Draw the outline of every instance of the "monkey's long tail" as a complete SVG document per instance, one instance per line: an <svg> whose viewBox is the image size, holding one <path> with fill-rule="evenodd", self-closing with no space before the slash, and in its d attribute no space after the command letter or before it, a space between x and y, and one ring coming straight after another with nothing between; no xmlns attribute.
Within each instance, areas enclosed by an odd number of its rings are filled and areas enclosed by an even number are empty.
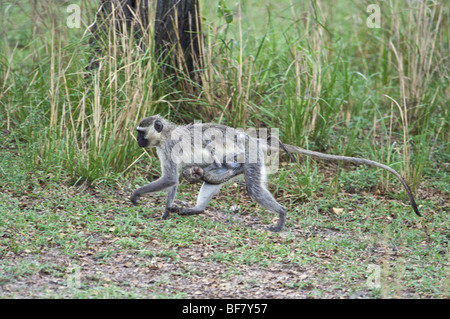
<svg viewBox="0 0 450 319"><path fill-rule="evenodd" d="M335 155L331 155L313 151L308 150L292 145L284 144L284 145L288 152L296 153L321 159L325 160L338 161L344 161L353 163L359 165L364 165L373 166L384 169L397 177L403 185L405 189L410 201L414 211L418 216L421 216L418 209L417 205L413 196L410 188L406 182L399 173L390 167L380 163L370 160L352 157L343 156Z"/></svg>

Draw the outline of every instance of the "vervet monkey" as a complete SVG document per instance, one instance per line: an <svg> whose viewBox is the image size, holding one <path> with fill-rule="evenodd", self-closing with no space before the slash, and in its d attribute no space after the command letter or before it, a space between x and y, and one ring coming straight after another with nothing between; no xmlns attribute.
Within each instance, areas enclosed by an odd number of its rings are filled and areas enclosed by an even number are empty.
<svg viewBox="0 0 450 319"><path fill-rule="evenodd" d="M269 147L256 138L228 126L210 123L184 125L178 126L159 116L155 115L142 120L137 128L137 142L140 147L155 147L161 163L162 176L156 180L135 190L131 197L131 201L135 206L140 196L146 193L167 190L166 208L162 218L166 220L171 212L176 212L181 215L190 215L203 213L209 201L219 190L223 184L235 177L243 174L247 191L253 200L269 210L278 213L279 217L277 223L269 228L270 231L277 232L283 229L286 219L286 209L276 201L266 187L266 177L264 159L264 153ZM367 165L382 168L394 174L404 186L416 214L420 216L416 203L409 187L402 177L392 168L374 161L351 157L330 155L303 149L299 147L280 143L284 151L330 160L347 161L359 165ZM196 206L192 208L177 208L172 206L177 190L180 170L183 170L183 175L192 181L202 180L203 184L198 195ZM235 145L245 145L245 150L242 154L242 148ZM220 142L220 136L230 138L224 139ZM189 150L194 149L194 154L189 154ZM215 162L223 160L220 166ZM228 149L229 143L235 146Z"/></svg>
<svg viewBox="0 0 450 319"><path fill-rule="evenodd" d="M244 173L244 165L238 162L239 155L245 153L245 148L243 144L237 145L238 151L233 157L225 158L224 156L223 162L224 166L222 163L217 164L218 160L210 146L213 144L209 143L207 149L213 154L214 162L208 166L204 167L203 168L195 165L188 165L183 168L182 173L183 178L190 183L196 183L202 181L211 184L223 184L228 182L232 179ZM288 155L293 162L295 160L291 153L286 148L284 144L276 138L275 138L279 145ZM274 138L273 136L269 136L265 142ZM267 144L268 148L272 145ZM257 140L262 141L259 137ZM278 151L278 146L275 150Z"/></svg>
<svg viewBox="0 0 450 319"><path fill-rule="evenodd" d="M223 184L228 182L232 179L244 173L244 168L243 164L237 161L238 154L236 154L233 161L231 162L224 160L225 168L221 165L216 165L216 162L210 165L203 168L195 165L189 165L183 168L182 175L186 181L190 182L188 183L206 182L210 184ZM291 153L287 149L286 145L278 139L273 136L269 136L267 140L276 139L279 145L286 153L290 158L293 162L295 160ZM240 152L242 149L242 145L237 146Z"/></svg>
<svg viewBox="0 0 450 319"><path fill-rule="evenodd" d="M226 163L220 167L219 167L214 163L210 165L203 168L195 165L191 166L187 166L183 168L182 175L189 183L196 183L201 181L206 182L210 184L223 184L228 182L232 179L244 173L244 166L240 163Z"/></svg>

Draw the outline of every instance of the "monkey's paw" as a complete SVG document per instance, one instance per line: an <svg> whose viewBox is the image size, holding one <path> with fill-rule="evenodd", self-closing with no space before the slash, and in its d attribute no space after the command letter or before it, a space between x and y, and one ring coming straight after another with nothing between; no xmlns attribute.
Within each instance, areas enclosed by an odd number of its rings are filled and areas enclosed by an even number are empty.
<svg viewBox="0 0 450 319"><path fill-rule="evenodd" d="M181 209L178 213L180 215L194 215L201 214L205 211L203 210L199 210L187 208L183 208L185 209Z"/></svg>
<svg viewBox="0 0 450 319"><path fill-rule="evenodd" d="M162 216L161 219L164 220L168 219L170 215L170 213L167 209Z"/></svg>
<svg viewBox="0 0 450 319"><path fill-rule="evenodd" d="M138 201L140 197L140 196L136 194L133 194L130 198L131 203L135 206L136 206L140 205L138 203Z"/></svg>
<svg viewBox="0 0 450 319"><path fill-rule="evenodd" d="M167 212L172 213L178 213L183 209L177 206L170 206L172 207L167 207L166 210Z"/></svg>
<svg viewBox="0 0 450 319"><path fill-rule="evenodd" d="M180 213L178 212L182 209L181 208L176 206L171 206L173 207L166 207L166 209L164 213L161 218L161 219L165 220L169 218L171 212L172 213Z"/></svg>
<svg viewBox="0 0 450 319"><path fill-rule="evenodd" d="M279 232L281 231L283 227L275 226L272 226L268 227L268 230L272 232Z"/></svg>

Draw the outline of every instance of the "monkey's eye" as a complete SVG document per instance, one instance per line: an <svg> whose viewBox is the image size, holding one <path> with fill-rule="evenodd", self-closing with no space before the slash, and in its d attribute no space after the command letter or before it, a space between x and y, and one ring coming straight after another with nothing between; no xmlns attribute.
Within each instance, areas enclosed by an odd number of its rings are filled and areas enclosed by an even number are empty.
<svg viewBox="0 0 450 319"><path fill-rule="evenodd" d="M157 120L154 123L154 129L159 133L161 132L163 128L163 123L162 125L161 121Z"/></svg>

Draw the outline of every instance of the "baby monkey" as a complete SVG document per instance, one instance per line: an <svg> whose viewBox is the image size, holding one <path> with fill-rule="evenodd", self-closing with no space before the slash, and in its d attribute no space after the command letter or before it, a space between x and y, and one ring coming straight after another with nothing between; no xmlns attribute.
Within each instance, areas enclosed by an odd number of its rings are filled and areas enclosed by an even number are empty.
<svg viewBox="0 0 450 319"><path fill-rule="evenodd" d="M204 182L217 185L229 182L233 178L238 176L244 173L244 166L240 163L234 162L236 163L226 163L219 167L215 162L210 165L205 167L196 166L194 165L185 167L182 172L182 176L190 183Z"/></svg>
<svg viewBox="0 0 450 319"><path fill-rule="evenodd" d="M218 160L217 157L213 156L215 162L210 165L202 167L200 166L194 165L186 166L181 173L185 180L192 184L202 181L211 184L223 184L228 182L232 179L244 173L244 165L238 162L238 155L245 151L242 150L243 146L239 145L237 150L241 153L233 155L233 160L231 163L224 157L223 163L217 164ZM295 159L291 153L287 150L286 145L277 138L270 135L264 143L268 146L272 145L268 142L274 139L285 153L290 157L291 161L295 161Z"/></svg>
<svg viewBox="0 0 450 319"><path fill-rule="evenodd" d="M191 184L201 182L205 182L211 184L223 184L228 182L232 179L244 173L244 165L238 162L238 156L244 152L245 152L243 145L238 145L238 154L233 155L233 161L229 162L225 157L223 160L223 166L222 163L216 164L219 162L218 158L213 155L214 161L211 165L202 167L195 165L186 166L183 170L182 173L183 178ZM295 159L293 156L288 150L285 144L282 143L277 137L270 135L265 142L265 145L269 146L273 138L278 145L288 156L294 163ZM212 152L208 144L208 151Z"/></svg>

